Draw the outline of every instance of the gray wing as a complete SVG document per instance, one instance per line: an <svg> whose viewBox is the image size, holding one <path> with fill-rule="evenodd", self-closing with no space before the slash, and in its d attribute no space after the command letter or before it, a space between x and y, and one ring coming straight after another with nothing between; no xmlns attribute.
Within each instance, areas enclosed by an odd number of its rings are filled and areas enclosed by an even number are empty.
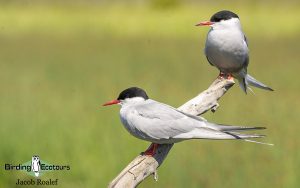
<svg viewBox="0 0 300 188"><path fill-rule="evenodd" d="M207 55L206 58L207 60L211 66L214 66L210 61Z"/></svg>
<svg viewBox="0 0 300 188"><path fill-rule="evenodd" d="M134 118L130 118L136 126L136 128L140 131L150 139L157 140L168 140L168 142L176 142L188 139L238 139L247 138L260 137L260 135L245 135L238 133L234 133L231 131L237 131L251 129L256 129L247 127L219 125L207 122L195 116L185 114L172 107L152 100L148 100L147 104L143 105L139 105L135 106L137 112Z"/></svg>
<svg viewBox="0 0 300 188"><path fill-rule="evenodd" d="M249 63L249 57L247 54L247 56L244 63L245 67L247 68L247 67ZM244 34L244 40L247 46L248 47L249 47L247 38ZM247 73L247 70L246 71Z"/></svg>
<svg viewBox="0 0 300 188"><path fill-rule="evenodd" d="M191 121L191 118L183 114L174 108L164 104L153 101L148 100L147 104L143 105L139 105L135 106L136 113L134 118L130 118L133 124L143 133L151 138L158 139L169 139L174 137L180 134L189 132L194 129L196 125L195 121Z"/></svg>
<svg viewBox="0 0 300 188"><path fill-rule="evenodd" d="M248 48L248 41L246 36L244 34L244 40Z"/></svg>

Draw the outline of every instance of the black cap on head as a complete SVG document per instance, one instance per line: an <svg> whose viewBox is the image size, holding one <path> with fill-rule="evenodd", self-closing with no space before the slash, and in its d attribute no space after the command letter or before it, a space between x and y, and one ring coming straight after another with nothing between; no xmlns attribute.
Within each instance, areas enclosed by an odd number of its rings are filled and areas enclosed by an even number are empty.
<svg viewBox="0 0 300 188"><path fill-rule="evenodd" d="M123 100L127 98L140 97L144 98L145 100L149 99L149 98L144 90L140 88L136 87L131 87L127 89L126 89L119 94L118 100Z"/></svg>
<svg viewBox="0 0 300 188"><path fill-rule="evenodd" d="M221 10L223 11L220 11L216 13L211 17L210 21L213 22L220 22L222 20L228 20L232 18L239 18L238 15L230 11L226 10Z"/></svg>

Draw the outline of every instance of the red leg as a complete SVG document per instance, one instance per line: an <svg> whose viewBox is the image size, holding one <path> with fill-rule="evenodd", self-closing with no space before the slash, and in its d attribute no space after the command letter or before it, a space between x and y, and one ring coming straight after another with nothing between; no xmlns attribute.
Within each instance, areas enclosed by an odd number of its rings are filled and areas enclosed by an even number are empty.
<svg viewBox="0 0 300 188"><path fill-rule="evenodd" d="M220 73L218 77L220 78L224 78L230 80L234 79L233 78L232 74L228 73L230 74L228 74L221 72Z"/></svg>
<svg viewBox="0 0 300 188"><path fill-rule="evenodd" d="M229 80L233 80L233 75L232 74L228 74L227 79Z"/></svg>
<svg viewBox="0 0 300 188"><path fill-rule="evenodd" d="M143 155L147 155L154 156L156 152L157 148L159 145L160 144L152 143L148 149L144 152L143 151Z"/></svg>
<svg viewBox="0 0 300 188"><path fill-rule="evenodd" d="M220 71L219 75L217 76L220 78L225 78L226 76L226 74Z"/></svg>

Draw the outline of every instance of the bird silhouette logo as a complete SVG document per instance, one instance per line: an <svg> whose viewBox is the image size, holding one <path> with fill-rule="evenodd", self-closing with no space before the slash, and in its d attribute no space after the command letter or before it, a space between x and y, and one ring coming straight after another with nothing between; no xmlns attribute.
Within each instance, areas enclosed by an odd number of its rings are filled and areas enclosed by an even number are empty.
<svg viewBox="0 0 300 188"><path fill-rule="evenodd" d="M34 172L35 176L38 177L39 177L40 173L41 165L39 156L35 155L33 157L32 155L31 167L31 171Z"/></svg>

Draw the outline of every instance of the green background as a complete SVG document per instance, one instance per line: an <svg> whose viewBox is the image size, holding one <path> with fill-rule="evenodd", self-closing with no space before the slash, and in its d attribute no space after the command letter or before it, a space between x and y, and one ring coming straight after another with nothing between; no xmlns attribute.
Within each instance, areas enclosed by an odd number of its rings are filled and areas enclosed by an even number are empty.
<svg viewBox="0 0 300 188"><path fill-rule="evenodd" d="M145 180L139 187L244 187L249 188L258 187L291 188L300 186L300 141L299 137L300 87L299 75L300 65L300 1L182 1L178 0L126 1L41 1L0 1L0 160L1 164L0 187L14 187L17 178L31 179L27 174L17 171L4 171L4 163L21 164L31 159L32 155L39 155L41 159L53 164L70 165L71 171L49 172L43 178L59 179L59 187L105 187L135 156L148 147L149 143L134 138L125 131L119 119L119 106L102 108L104 102L116 98L120 91L131 86L138 86L144 88L151 98L177 107L208 87L218 74L217 70L208 64L203 53L204 44L208 28L193 26L200 21L208 20L217 10L228 9L237 13L240 17L244 31L248 37L250 50L250 63L248 71L254 77L272 87L276 91L272 92L254 89L255 95L251 94L245 95L237 84L220 100L220 107L216 113L207 112L204 117L213 122L237 125L265 126L269 129L260 132L269 136L262 141L274 143L273 147L238 141L216 141L202 140L188 141L176 144L158 171L159 181L155 182L152 177Z"/></svg>

